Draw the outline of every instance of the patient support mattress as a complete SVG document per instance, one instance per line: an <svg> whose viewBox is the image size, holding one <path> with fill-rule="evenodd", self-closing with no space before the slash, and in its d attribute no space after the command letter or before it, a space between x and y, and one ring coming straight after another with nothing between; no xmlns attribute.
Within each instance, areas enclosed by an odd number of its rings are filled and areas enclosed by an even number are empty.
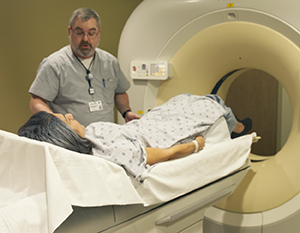
<svg viewBox="0 0 300 233"><path fill-rule="evenodd" d="M90 207L95 206L120 205L140 204L148 206L166 202L207 184L229 174L242 166L245 162L250 152L253 135L247 135L231 141L225 120L222 118L210 128L207 138L205 149L199 152L181 159L160 163L152 167L143 183L138 182L125 172L123 168L118 165L97 157L77 153L46 143L23 138L11 133L0 130L0 232L20 232L24 233L47 232L53 232L72 212L72 206Z"/></svg>

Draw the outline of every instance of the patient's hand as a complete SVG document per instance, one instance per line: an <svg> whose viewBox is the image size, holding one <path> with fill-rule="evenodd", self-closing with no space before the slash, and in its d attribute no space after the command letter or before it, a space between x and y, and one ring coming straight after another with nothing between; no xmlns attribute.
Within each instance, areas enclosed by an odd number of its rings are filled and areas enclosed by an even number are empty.
<svg viewBox="0 0 300 233"><path fill-rule="evenodd" d="M198 143L199 147L198 151L202 150L204 148L205 144L205 138L204 140L203 136L199 136L195 139Z"/></svg>

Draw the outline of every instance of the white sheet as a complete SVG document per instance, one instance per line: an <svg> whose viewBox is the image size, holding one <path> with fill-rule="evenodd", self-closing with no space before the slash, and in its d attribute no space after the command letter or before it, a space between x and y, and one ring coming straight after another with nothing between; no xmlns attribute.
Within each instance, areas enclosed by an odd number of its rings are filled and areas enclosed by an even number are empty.
<svg viewBox="0 0 300 233"><path fill-rule="evenodd" d="M181 159L158 164L152 168L146 180L141 184L133 185L131 179L121 167L102 159L69 151L50 144L19 137L17 135L0 130L0 232L18 232L27 233L53 232L68 216L72 211L72 205L85 206L123 205L140 203L146 206L167 201L193 190L226 175L242 166L245 162L249 154L252 141L252 134L234 140L230 140L225 121L221 120L210 129L205 149L200 152Z"/></svg>
<svg viewBox="0 0 300 233"><path fill-rule="evenodd" d="M149 205L156 203L164 202L182 195L188 191L193 190L227 175L233 171L243 166L250 152L250 148L252 141L252 139L256 134L246 136L231 140L227 125L225 119L222 117L210 128L206 136L206 144L204 150L181 159L157 164L150 172L147 179L140 185L136 188L141 197L142 196L145 203Z"/></svg>

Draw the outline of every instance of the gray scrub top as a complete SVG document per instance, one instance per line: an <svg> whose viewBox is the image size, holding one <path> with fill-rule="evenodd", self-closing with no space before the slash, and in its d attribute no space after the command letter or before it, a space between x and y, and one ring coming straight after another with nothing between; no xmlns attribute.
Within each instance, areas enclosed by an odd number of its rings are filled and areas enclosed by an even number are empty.
<svg viewBox="0 0 300 233"><path fill-rule="evenodd" d="M93 102L92 96L88 93L89 85L86 76L86 70L73 53L69 46L65 46L42 61L37 71L37 75L29 90L29 92L49 101L49 106L53 112L65 114L72 113L75 119L85 126L93 122L103 121L106 122L114 122L114 98L115 94L120 94L125 92L129 89L130 84L123 73L116 58L107 52L97 48L94 63L91 69L91 73L93 77L91 84L95 90L94 101L101 101L102 106L102 110L90 112L89 103Z"/></svg>

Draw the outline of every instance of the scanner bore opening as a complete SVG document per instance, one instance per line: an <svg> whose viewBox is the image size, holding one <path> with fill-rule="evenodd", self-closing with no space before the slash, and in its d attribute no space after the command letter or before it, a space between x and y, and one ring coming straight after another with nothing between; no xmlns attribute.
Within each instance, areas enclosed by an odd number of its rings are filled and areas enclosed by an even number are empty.
<svg viewBox="0 0 300 233"><path fill-rule="evenodd" d="M292 117L292 109L290 100L285 90L273 76L259 69L245 68L234 70L223 76L216 84L211 92L213 94L217 94L219 89L225 81L231 82L227 93L225 102L227 106L231 107L237 118L242 119L249 117L252 119L253 125L251 132L256 132L262 139L257 143L253 144L252 149L253 154L264 156L272 156L278 153L287 141L291 129Z"/></svg>

